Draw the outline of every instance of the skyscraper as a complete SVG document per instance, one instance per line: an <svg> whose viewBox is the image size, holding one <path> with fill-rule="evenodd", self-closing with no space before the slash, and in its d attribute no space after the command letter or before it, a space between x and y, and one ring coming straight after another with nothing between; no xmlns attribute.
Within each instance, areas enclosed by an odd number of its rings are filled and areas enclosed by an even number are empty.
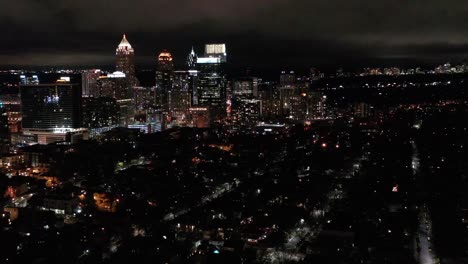
<svg viewBox="0 0 468 264"><path fill-rule="evenodd" d="M197 87L196 91L197 93L198 105L208 107L209 108L214 119L219 119L225 116L226 112L226 90L227 82L225 73L226 51L224 44L207 44L205 47L205 57L201 57L197 58L197 68L199 72L198 74Z"/></svg>
<svg viewBox="0 0 468 264"><path fill-rule="evenodd" d="M109 129L118 125L120 121L120 110L119 106L114 98L106 97L93 98L92 96L87 98L83 98L83 126L91 130L91 135L93 135L97 132L111 130Z"/></svg>
<svg viewBox="0 0 468 264"><path fill-rule="evenodd" d="M196 70L197 56L195 52L193 46L187 58L187 68L190 70Z"/></svg>
<svg viewBox="0 0 468 264"><path fill-rule="evenodd" d="M25 85L20 86L22 112L23 114L22 124L24 129L43 129L68 128L78 128L80 125L80 104L81 96L79 86L72 84L68 84L55 84Z"/></svg>
<svg viewBox="0 0 468 264"><path fill-rule="evenodd" d="M81 75L82 77L82 96L85 97L93 97L96 92L97 94L98 84L98 80L101 74L100 70L86 70L88 71L83 71Z"/></svg>
<svg viewBox="0 0 468 264"><path fill-rule="evenodd" d="M116 71L124 73L127 79L128 83L128 89L130 89L134 86L138 86L138 81L135 74L135 70L134 59L135 55L134 50L131 45L128 41L125 34L124 34L122 39L116 50Z"/></svg>
<svg viewBox="0 0 468 264"><path fill-rule="evenodd" d="M0 154L7 153L8 151L8 146L10 142L10 137L8 119L8 114L6 110L3 106L4 105L0 104Z"/></svg>
<svg viewBox="0 0 468 264"><path fill-rule="evenodd" d="M234 80L233 85L231 103L231 111L232 109L231 116L233 121L243 124L253 124L258 121L261 115L262 111L262 104L261 100L258 100L258 78L254 77L245 77Z"/></svg>
<svg viewBox="0 0 468 264"><path fill-rule="evenodd" d="M168 94L168 99L169 113L172 119L174 119L178 122L182 120L186 116L189 109L191 105L191 93L193 82L193 76L190 75L189 71L174 71L174 79L172 87Z"/></svg>
<svg viewBox="0 0 468 264"><path fill-rule="evenodd" d="M287 71L282 71L280 77L280 86L284 87L286 86L290 86L294 85L296 81L296 77L294 71L286 72Z"/></svg>
<svg viewBox="0 0 468 264"><path fill-rule="evenodd" d="M38 137L38 142L44 144L58 141L65 140L66 134L74 131L81 126L81 90L79 86L75 84L63 83L56 83L54 84L26 85L20 85L23 132L27 135L33 135Z"/></svg>
<svg viewBox="0 0 468 264"><path fill-rule="evenodd" d="M173 61L172 54L165 50L159 54L157 58L156 83L155 99L156 103L156 107L160 109L164 112L168 112L168 94L171 89L173 80Z"/></svg>
<svg viewBox="0 0 468 264"><path fill-rule="evenodd" d="M227 62L226 44L206 44L205 47L205 56L207 57L211 57L218 58L221 60L219 61L223 63Z"/></svg>
<svg viewBox="0 0 468 264"><path fill-rule="evenodd" d="M254 77L245 77L243 78L239 78L235 80L234 79L232 94L233 92L233 97L236 97L240 99L249 99L258 97L258 78Z"/></svg>

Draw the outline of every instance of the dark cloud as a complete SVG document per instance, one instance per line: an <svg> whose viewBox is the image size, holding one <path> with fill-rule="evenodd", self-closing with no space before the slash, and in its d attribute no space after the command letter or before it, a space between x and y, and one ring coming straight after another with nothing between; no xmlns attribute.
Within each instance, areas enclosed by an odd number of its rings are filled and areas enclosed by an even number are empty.
<svg viewBox="0 0 468 264"><path fill-rule="evenodd" d="M24 0L13 0L0 3L0 28L5 29L0 44L0 64L23 64L34 65L59 63L68 64L86 64L111 63L113 50L123 32L127 32L142 62L149 62L159 49L166 48L182 53L178 57L183 58L192 44L200 45L205 41L226 41L240 63L298 63L306 64L374 58L406 58L423 59L427 58L464 57L467 52L468 36L468 22L465 18L468 11L468 5L459 0L416 0L412 1L370 0L351 1L347 0L189 0Z"/></svg>

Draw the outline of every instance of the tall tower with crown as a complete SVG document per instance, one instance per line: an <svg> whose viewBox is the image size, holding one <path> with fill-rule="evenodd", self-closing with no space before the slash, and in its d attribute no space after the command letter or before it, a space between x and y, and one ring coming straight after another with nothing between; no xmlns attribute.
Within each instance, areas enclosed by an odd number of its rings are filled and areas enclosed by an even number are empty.
<svg viewBox="0 0 468 264"><path fill-rule="evenodd" d="M125 34L124 34L122 39L116 50L116 71L122 72L126 75L130 88L139 84L135 74L135 70L134 59L135 55L134 50L131 45L128 41Z"/></svg>

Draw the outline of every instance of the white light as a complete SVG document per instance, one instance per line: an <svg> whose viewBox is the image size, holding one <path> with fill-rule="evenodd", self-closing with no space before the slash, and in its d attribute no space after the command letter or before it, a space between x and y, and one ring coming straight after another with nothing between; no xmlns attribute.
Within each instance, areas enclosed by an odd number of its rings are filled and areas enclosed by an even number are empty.
<svg viewBox="0 0 468 264"><path fill-rule="evenodd" d="M197 63L220 63L220 58L212 57L199 57L201 58L197 58Z"/></svg>
<svg viewBox="0 0 468 264"><path fill-rule="evenodd" d="M106 76L109 78L124 78L126 77L125 73L119 71L115 71L117 72L110 73Z"/></svg>

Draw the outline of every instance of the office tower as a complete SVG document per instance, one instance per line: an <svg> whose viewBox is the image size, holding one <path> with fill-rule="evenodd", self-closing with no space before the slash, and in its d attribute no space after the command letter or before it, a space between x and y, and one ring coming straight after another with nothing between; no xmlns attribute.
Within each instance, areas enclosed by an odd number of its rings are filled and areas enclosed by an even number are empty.
<svg viewBox="0 0 468 264"><path fill-rule="evenodd" d="M312 98L307 85L301 84L302 85L291 86L287 85L287 86L280 87L280 98L282 109L283 116L289 119L296 121L303 121L309 118L312 113L311 109L312 106L311 101Z"/></svg>
<svg viewBox="0 0 468 264"><path fill-rule="evenodd" d="M134 99L135 103L135 110L138 112L143 112L147 110L153 106L154 102L154 92L152 88L153 87L142 87L138 86L133 88Z"/></svg>
<svg viewBox="0 0 468 264"><path fill-rule="evenodd" d="M118 100L128 99L133 97L133 89L128 87L126 76L123 72L114 72L108 74L104 76L100 76L97 81L96 90L92 94L93 97L110 97L114 98Z"/></svg>
<svg viewBox="0 0 468 264"><path fill-rule="evenodd" d="M101 74L100 70L87 70L82 72L81 76L82 82L82 97L93 97L97 91L98 87L98 81Z"/></svg>
<svg viewBox="0 0 468 264"><path fill-rule="evenodd" d="M10 136L8 119L8 115L7 111L5 107L3 107L3 104L0 104L0 154L3 154L8 153L8 149L10 142Z"/></svg>
<svg viewBox="0 0 468 264"><path fill-rule="evenodd" d="M174 79L172 87L168 94L168 99L169 113L170 117L178 122L182 121L186 116L191 104L193 81L193 77L189 71L174 71Z"/></svg>
<svg viewBox="0 0 468 264"><path fill-rule="evenodd" d="M232 99L232 107L231 118L232 122L241 125L256 125L260 119L262 115L262 101L257 99Z"/></svg>
<svg viewBox="0 0 468 264"><path fill-rule="evenodd" d="M37 136L37 142L41 144L45 144L53 142L66 140L68 133L81 132L78 128L81 126L81 90L79 86L75 84L66 83L62 81L61 83L32 85L20 85L23 133L27 135Z"/></svg>
<svg viewBox="0 0 468 264"><path fill-rule="evenodd" d="M282 111L281 103L280 98L280 90L277 83L269 82L262 82L258 84L258 90L259 98L262 102L262 115L268 119L276 119L281 115Z"/></svg>
<svg viewBox="0 0 468 264"><path fill-rule="evenodd" d="M22 118L21 113L21 104L19 94L3 94L5 95L0 95L0 108L3 108L7 115L10 133L15 133L20 132L21 128L21 122Z"/></svg>
<svg viewBox="0 0 468 264"><path fill-rule="evenodd" d="M164 50L164 51L159 54L157 60L156 81L155 102L157 108L161 109L161 111L166 112L168 111L168 94L171 89L172 85L173 77L173 62L172 55L168 52Z"/></svg>
<svg viewBox="0 0 468 264"><path fill-rule="evenodd" d="M331 115L328 113L327 104L327 96L320 92L308 92L309 102L309 117L312 119L318 119L318 120L327 118Z"/></svg>
<svg viewBox="0 0 468 264"><path fill-rule="evenodd" d="M23 74L24 75L20 75L20 84L22 85L35 84L39 84L39 80L38 75L27 76Z"/></svg>
<svg viewBox="0 0 468 264"><path fill-rule="evenodd" d="M215 58L219 58L221 63L223 63L227 62L227 57L226 48L225 44L208 44L206 45L205 46L205 57Z"/></svg>
<svg viewBox="0 0 468 264"><path fill-rule="evenodd" d="M198 105L207 107L211 110L211 115L215 120L219 120L226 115L226 94L227 82L225 72L226 52L224 44L208 44L205 48L205 57L199 57L197 61L198 77L196 89Z"/></svg>
<svg viewBox="0 0 468 264"><path fill-rule="evenodd" d="M262 107L262 102L257 99L258 95L258 78L254 77L245 77L234 80L232 87L231 106L231 113L232 121L236 123L243 124L253 124L258 121L261 115Z"/></svg>
<svg viewBox="0 0 468 264"><path fill-rule="evenodd" d="M118 126L120 122L120 108L115 99L110 97L88 97L83 99L83 126L89 129L92 137L96 135L109 130L114 127Z"/></svg>
<svg viewBox="0 0 468 264"><path fill-rule="evenodd" d="M233 81L232 97L243 98L257 98L258 96L258 78L256 77L242 77L244 78L239 78Z"/></svg>
<svg viewBox="0 0 468 264"><path fill-rule="evenodd" d="M190 70L196 70L197 56L195 52L193 46L192 49L187 58L187 68Z"/></svg>
<svg viewBox="0 0 468 264"><path fill-rule="evenodd" d="M294 85L296 81L296 77L294 71L286 72L287 71L282 71L280 77L280 86L284 87L285 86L290 86Z"/></svg>
<svg viewBox="0 0 468 264"><path fill-rule="evenodd" d="M126 35L124 34L122 39L116 50L116 71L124 73L126 77L127 81L127 89L131 89L134 86L138 86L138 81L135 74L135 70L134 59L135 55L134 50L131 45L126 38Z"/></svg>
<svg viewBox="0 0 468 264"><path fill-rule="evenodd" d="M122 126L126 126L134 121L135 113L135 91L133 87L128 87L128 80L123 72L113 72L115 73L110 73L106 76L102 76L98 79L97 90L97 97L108 97L113 98L117 101L117 105L119 106L120 115L120 120L119 124Z"/></svg>
<svg viewBox="0 0 468 264"><path fill-rule="evenodd" d="M73 84L56 83L58 84L24 85L20 86L21 102L23 117L23 129L43 129L68 128L78 128L80 125L80 104L81 96L79 87Z"/></svg>

